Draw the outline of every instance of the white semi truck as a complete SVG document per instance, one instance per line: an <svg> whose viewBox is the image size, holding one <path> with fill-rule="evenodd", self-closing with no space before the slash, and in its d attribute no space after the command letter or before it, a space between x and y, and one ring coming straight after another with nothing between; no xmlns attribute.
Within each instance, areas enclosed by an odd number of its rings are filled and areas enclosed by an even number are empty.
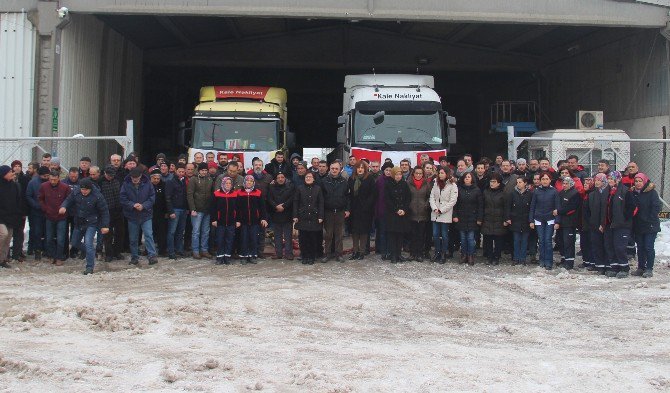
<svg viewBox="0 0 670 393"><path fill-rule="evenodd" d="M456 119L443 110L440 97L434 90L434 77L425 75L382 74L346 75L344 86L343 113L338 119L339 127L337 137L339 145L332 154L337 158L346 159L352 155L358 158L383 161L389 157L396 166L403 159L408 158L415 166L423 153L437 161L440 156L447 155L448 145L456 142Z"/></svg>

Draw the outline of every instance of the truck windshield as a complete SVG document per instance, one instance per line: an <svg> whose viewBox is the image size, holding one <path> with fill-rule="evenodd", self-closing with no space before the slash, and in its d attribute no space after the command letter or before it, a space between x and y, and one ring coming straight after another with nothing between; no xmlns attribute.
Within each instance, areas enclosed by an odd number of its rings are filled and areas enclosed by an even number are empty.
<svg viewBox="0 0 670 393"><path fill-rule="evenodd" d="M249 150L268 151L278 149L278 140L279 120L263 121L258 120L220 119L198 119L194 118L193 135L193 147L200 149L231 150Z"/></svg>
<svg viewBox="0 0 670 393"><path fill-rule="evenodd" d="M354 124L353 139L357 145L372 145L381 143L390 145L399 144L415 144L442 145L442 136L440 115L438 111L426 112L387 112L381 117L378 112L356 111L354 115Z"/></svg>

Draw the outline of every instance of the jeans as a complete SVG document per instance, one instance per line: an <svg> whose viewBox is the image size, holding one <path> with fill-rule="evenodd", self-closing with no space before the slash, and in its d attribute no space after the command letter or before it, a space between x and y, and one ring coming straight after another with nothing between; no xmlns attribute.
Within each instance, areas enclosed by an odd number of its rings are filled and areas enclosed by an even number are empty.
<svg viewBox="0 0 670 393"><path fill-rule="evenodd" d="M375 245L376 252L383 255L389 253L386 230L386 225L384 217L375 219L376 228Z"/></svg>
<svg viewBox="0 0 670 393"><path fill-rule="evenodd" d="M655 257L655 251L654 244L658 233L654 232L652 233L646 233L640 234L636 233L635 236L637 245L638 261L638 269L645 270L653 270Z"/></svg>
<svg viewBox="0 0 670 393"><path fill-rule="evenodd" d="M45 218L43 214L32 209L29 216L29 224L30 228L29 237L29 242L32 247L32 251L44 251L44 234Z"/></svg>
<svg viewBox="0 0 670 393"><path fill-rule="evenodd" d="M232 255L234 243L236 226L234 224L228 226L218 225L216 229L217 247L217 257L231 257Z"/></svg>
<svg viewBox="0 0 670 393"><path fill-rule="evenodd" d="M283 249L283 257L293 256L292 235L292 222L282 223L276 223L276 222L271 225L273 225L275 248L275 252L277 256L282 256L282 247Z"/></svg>
<svg viewBox="0 0 670 393"><path fill-rule="evenodd" d="M197 216L191 216L192 226L192 240L191 244L193 253L206 252L208 251L209 236L210 228L210 215L207 213L197 212Z"/></svg>
<svg viewBox="0 0 670 393"><path fill-rule="evenodd" d="M525 262L527 257L528 241L530 233L528 231L522 232L517 232L512 232L513 238L513 260L519 262Z"/></svg>
<svg viewBox="0 0 670 393"><path fill-rule="evenodd" d="M128 227L129 243L132 259L139 259L139 236L140 228L144 236L144 243L149 258L156 257L156 251L153 236L152 220L150 219L140 223L133 221L128 221Z"/></svg>
<svg viewBox="0 0 670 393"><path fill-rule="evenodd" d="M622 271L629 271L629 267L627 255L627 247L630 236L630 229L624 228L607 228L604 235L605 241L605 248L608 256L609 268L617 272Z"/></svg>
<svg viewBox="0 0 670 393"><path fill-rule="evenodd" d="M259 224L242 224L240 228L241 228L241 252L240 257L249 257L256 258L258 254L257 247L257 239L259 228Z"/></svg>
<svg viewBox="0 0 670 393"><path fill-rule="evenodd" d="M475 252L475 231L471 230L469 231L459 231L461 244L461 250L464 255L469 256L474 256Z"/></svg>
<svg viewBox="0 0 670 393"><path fill-rule="evenodd" d="M66 219L55 221L47 219L46 222L46 241L45 239L47 253L51 258L60 260L62 261L66 259L64 252L65 248ZM54 242L54 237L56 238Z"/></svg>
<svg viewBox="0 0 670 393"><path fill-rule="evenodd" d="M187 211L182 209L174 209L175 218L169 218L167 245L169 255L174 255L175 251L179 253L184 253L184 235L187 218ZM141 228L144 232L144 227Z"/></svg>
<svg viewBox="0 0 670 393"><path fill-rule="evenodd" d="M550 224L542 223L544 224L534 226L537 232L539 244L540 262L540 266L549 267L553 267L553 254L552 239L554 232L554 225Z"/></svg>
<svg viewBox="0 0 670 393"><path fill-rule="evenodd" d="M449 223L443 223L434 221L432 224L432 232L434 245L436 254L444 255L448 253L449 243Z"/></svg>
<svg viewBox="0 0 670 393"><path fill-rule="evenodd" d="M94 238L99 229L94 226L87 226L85 227L75 226L71 240L71 246L81 252L85 250L86 256L86 269L91 270L94 268L96 251L95 250ZM84 245L81 244L82 238L84 239Z"/></svg>

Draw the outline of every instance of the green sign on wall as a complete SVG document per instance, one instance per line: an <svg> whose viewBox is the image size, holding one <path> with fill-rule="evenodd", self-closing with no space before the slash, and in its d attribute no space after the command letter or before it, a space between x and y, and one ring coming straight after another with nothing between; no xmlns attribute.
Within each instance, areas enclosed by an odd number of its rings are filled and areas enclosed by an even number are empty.
<svg viewBox="0 0 670 393"><path fill-rule="evenodd" d="M52 111L52 133L57 133L58 131L58 108L56 107L54 107Z"/></svg>

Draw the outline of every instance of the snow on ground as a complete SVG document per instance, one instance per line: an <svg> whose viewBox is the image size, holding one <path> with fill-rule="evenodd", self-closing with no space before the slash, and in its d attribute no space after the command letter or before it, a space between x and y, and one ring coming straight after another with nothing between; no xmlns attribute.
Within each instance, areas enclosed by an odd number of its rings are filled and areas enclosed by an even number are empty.
<svg viewBox="0 0 670 393"><path fill-rule="evenodd" d="M64 267L29 261L0 274L0 391L20 392L236 391L259 390L272 392L439 391L670 391L670 271L667 257L662 257L652 279L611 279L585 272L569 273L559 270L548 274L536 267L474 267L415 262L393 265L375 258L363 261L305 266L297 262L262 261L259 265L215 266L207 262L188 259L171 262L163 259L156 267L133 268L122 262L99 263L93 276L82 276L83 261L68 261Z"/></svg>
<svg viewBox="0 0 670 393"><path fill-rule="evenodd" d="M656 239L655 246L656 255L660 257L665 257L670 258L670 220L661 222L661 234L660 232Z"/></svg>

